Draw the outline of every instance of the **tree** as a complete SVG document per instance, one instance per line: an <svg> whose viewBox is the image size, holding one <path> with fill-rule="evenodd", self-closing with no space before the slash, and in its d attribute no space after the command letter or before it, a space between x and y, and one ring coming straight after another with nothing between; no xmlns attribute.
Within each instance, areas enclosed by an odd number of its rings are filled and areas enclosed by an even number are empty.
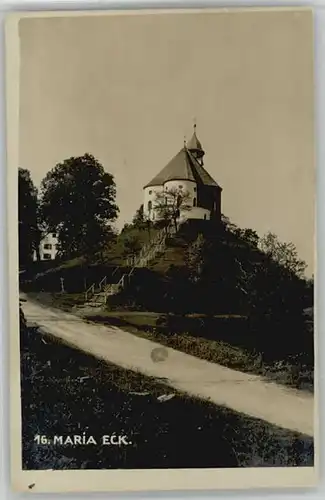
<svg viewBox="0 0 325 500"><path fill-rule="evenodd" d="M123 240L123 247L124 251L123 252L125 256L135 256L140 251L141 247L141 242L137 234L135 234L129 233L131 234L127 234Z"/></svg>
<svg viewBox="0 0 325 500"><path fill-rule="evenodd" d="M221 222L222 226L227 233L230 233L236 236L238 240L245 242L250 246L257 248L259 243L259 237L255 230L249 229L242 229L230 221L230 219L222 214L221 217Z"/></svg>
<svg viewBox="0 0 325 500"><path fill-rule="evenodd" d="M194 286L193 291L196 295L196 305L207 312L234 311L238 312L242 306L243 296L246 301L247 292L246 287L247 272L241 261L238 250L242 251L243 245L239 247L232 233L226 231L215 235L209 234L199 234L195 241L190 244L187 249L185 261L189 274L189 280Z"/></svg>
<svg viewBox="0 0 325 500"><path fill-rule="evenodd" d="M237 228L234 232L235 235L244 242L248 244L251 247L258 248L259 241L259 237L257 233L254 230L250 229L243 229Z"/></svg>
<svg viewBox="0 0 325 500"><path fill-rule="evenodd" d="M91 154L86 154L80 157L72 157L58 164L46 175L41 185L41 213L48 230L58 232L59 248L59 254L66 257L72 257L78 255L89 257L101 251L115 235L111 224L116 220L119 210L115 202L116 194L116 188L113 176L109 173L105 172L103 167Z"/></svg>
<svg viewBox="0 0 325 500"><path fill-rule="evenodd" d="M234 233L235 232L239 229L235 224L231 222L229 218L223 214L221 214L221 224L225 231Z"/></svg>
<svg viewBox="0 0 325 500"><path fill-rule="evenodd" d="M189 203L190 198L189 193L177 188L170 188L172 189L167 189L162 192L157 192L156 194L154 206L159 218L163 220L168 224L172 223L177 231L178 227L178 221L182 210L189 210L191 207Z"/></svg>
<svg viewBox="0 0 325 500"><path fill-rule="evenodd" d="M151 237L151 234L152 222L149 217L147 217L144 213L144 206L142 203L141 205L133 217L131 227L141 230L145 230L148 231L149 239L150 241Z"/></svg>
<svg viewBox="0 0 325 500"><path fill-rule="evenodd" d="M195 303L203 309L233 311L239 312L263 319L269 318L280 323L283 318L299 318L304 307L312 303L312 285L305 280L302 276L305 267L304 262L299 260L293 244L280 244L276 236L272 235L260 241L256 232L250 229L240 229L224 217L222 229L214 234L206 233L199 235L195 241L189 244L185 260L189 275L189 281L196 296Z"/></svg>
<svg viewBox="0 0 325 500"><path fill-rule="evenodd" d="M34 251L39 255L39 246L41 238L41 232L38 225L38 195L37 190L33 183L29 171L25 169L19 168L18 175L18 208L19 230L19 259L20 265L24 266L32 260Z"/></svg>
<svg viewBox="0 0 325 500"><path fill-rule="evenodd" d="M203 273L206 262L206 257L207 243L205 239L200 233L194 242L188 246L185 258L186 265L189 272L189 276L190 280L194 283L198 283L202 278Z"/></svg>
<svg viewBox="0 0 325 500"><path fill-rule="evenodd" d="M302 260L298 258L298 254L295 246L293 243L289 243L281 242L275 234L269 232L263 236L260 241L260 249L274 261L287 270L300 278L303 278L306 268L306 263Z"/></svg>
<svg viewBox="0 0 325 500"><path fill-rule="evenodd" d="M145 225L146 222L144 214L144 206L142 203L141 205L137 211L136 212L132 220L132 225L135 227L142 229Z"/></svg>

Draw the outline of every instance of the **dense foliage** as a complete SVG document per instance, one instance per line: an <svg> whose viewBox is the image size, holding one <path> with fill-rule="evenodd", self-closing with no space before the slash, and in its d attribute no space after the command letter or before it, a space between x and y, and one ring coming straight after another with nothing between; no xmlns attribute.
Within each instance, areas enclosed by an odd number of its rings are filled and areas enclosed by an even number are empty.
<svg viewBox="0 0 325 500"><path fill-rule="evenodd" d="M19 264L23 267L31 261L33 257L33 252L38 250L41 234L38 225L38 205L37 190L33 183L29 171L25 169L19 168L18 175L18 220L19 242Z"/></svg>
<svg viewBox="0 0 325 500"><path fill-rule="evenodd" d="M112 223L116 220L118 213L118 208L115 202L116 188L113 176L109 173L105 172L103 167L90 153L80 157L72 157L55 166L46 176L42 182L41 189L41 209L42 217L49 230L54 230L58 233L59 243L59 255L66 257L72 257L78 255L88 256L101 251L107 244L113 236Z"/></svg>
<svg viewBox="0 0 325 500"><path fill-rule="evenodd" d="M186 259L189 280L192 284L192 292L198 301L199 297L208 311L224 310L232 312L241 312L245 314L255 313L264 316L271 316L289 314L302 310L307 307L310 294L308 282L302 275L305 268L304 262L298 259L294 245L281 242L270 232L260 239L256 233L249 229L240 229L224 219L221 228L213 234L200 234L188 247Z"/></svg>
<svg viewBox="0 0 325 500"><path fill-rule="evenodd" d="M168 243L170 259L174 261L163 274L146 270L138 270L129 289L120 298L120 302L136 308L179 314L188 314L197 313L209 316L220 315L240 315L248 318L249 326L234 334L239 342L272 356L282 356L288 353L303 353L309 357L308 362L312 362L313 352L312 322L306 322L304 309L313 306L313 281L305 278L302 272L306 265L297 258L296 250L293 245L280 242L274 234L268 234L260 238L252 229L240 229L223 217L222 224L218 227L213 224L191 221L181 226L177 235ZM213 336L218 337L222 332L214 331Z"/></svg>

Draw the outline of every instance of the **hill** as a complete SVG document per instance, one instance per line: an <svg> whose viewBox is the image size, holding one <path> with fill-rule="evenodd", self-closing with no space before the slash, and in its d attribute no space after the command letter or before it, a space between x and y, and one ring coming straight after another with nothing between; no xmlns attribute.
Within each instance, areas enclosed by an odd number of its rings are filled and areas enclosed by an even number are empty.
<svg viewBox="0 0 325 500"><path fill-rule="evenodd" d="M139 311L124 321L122 327L135 323L141 334L159 336L159 341L193 354L198 352L206 359L210 359L212 347L218 350L217 361L227 366L239 356L233 351L240 352L243 366L255 373L261 356L264 362L289 359L292 367L297 366L299 355L299 365L308 367L305 371L311 373L314 360L313 311L307 316L305 311L313 305L313 285L296 271L299 264L291 247L281 244L282 252L280 256L271 248L262 250L260 240L253 230L237 228L225 220L219 226L205 221L189 221L181 226L176 234L166 238L164 250L156 255L145 267L135 268L127 286L119 293L107 298L106 311L91 320L106 321L121 323L121 313ZM98 283L106 275L108 282L117 282L123 273L130 271L130 266L126 265L126 255L147 243L149 239L149 231L131 225L126 228L105 253L89 262L81 258L59 263L31 277L29 281L25 277L21 284L26 291L46 291L41 300L68 309L75 304L85 302L84 291L94 282ZM229 346L219 354L221 344ZM160 228L155 228L150 236L156 235ZM62 277L64 281L64 294L61 290Z"/></svg>

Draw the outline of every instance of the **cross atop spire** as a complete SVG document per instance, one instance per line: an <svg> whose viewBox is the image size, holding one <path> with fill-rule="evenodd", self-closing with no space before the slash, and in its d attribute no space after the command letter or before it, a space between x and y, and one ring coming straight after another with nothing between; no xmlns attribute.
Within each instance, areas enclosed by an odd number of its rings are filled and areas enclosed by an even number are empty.
<svg viewBox="0 0 325 500"><path fill-rule="evenodd" d="M192 137L188 143L187 144L187 149L189 150L194 154L197 159L201 159L204 155L204 151L200 142L197 137L196 132L197 123L196 122L196 118L194 118L193 123L193 127L194 129Z"/></svg>

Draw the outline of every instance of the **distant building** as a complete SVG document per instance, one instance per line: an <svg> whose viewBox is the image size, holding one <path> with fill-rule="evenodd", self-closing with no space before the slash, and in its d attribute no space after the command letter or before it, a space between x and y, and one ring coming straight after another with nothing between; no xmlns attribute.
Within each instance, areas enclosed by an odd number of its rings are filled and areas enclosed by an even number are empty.
<svg viewBox="0 0 325 500"><path fill-rule="evenodd" d="M158 220L160 217L160 212L157 208L157 193L163 193L166 191L179 191L179 193L186 193L186 209L181 208L179 216L180 220L193 219L204 219L208 220L215 219L220 220L221 216L221 195L222 189L204 168L204 163L203 158L205 154L201 144L196 135L196 125L194 125L194 132L191 139L176 155L149 183L144 186L144 215L151 220Z"/></svg>
<svg viewBox="0 0 325 500"><path fill-rule="evenodd" d="M54 260L56 257L58 249L57 250L58 245L58 241L56 233L48 233L42 240L39 248L40 260L44 261L45 260ZM35 261L37 260L37 256L36 251L34 251L33 258L34 262Z"/></svg>

